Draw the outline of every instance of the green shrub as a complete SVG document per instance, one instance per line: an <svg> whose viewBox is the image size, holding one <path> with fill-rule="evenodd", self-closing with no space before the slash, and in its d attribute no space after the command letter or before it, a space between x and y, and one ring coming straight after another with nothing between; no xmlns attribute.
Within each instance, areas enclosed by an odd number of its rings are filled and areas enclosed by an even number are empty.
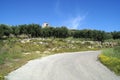
<svg viewBox="0 0 120 80"><path fill-rule="evenodd" d="M120 46L118 46L113 49L113 50L115 57L119 58L120 60Z"/></svg>
<svg viewBox="0 0 120 80"><path fill-rule="evenodd" d="M10 58L8 53L2 53L2 55L0 55L0 64L4 64L8 59L9 62Z"/></svg>
<svg viewBox="0 0 120 80"><path fill-rule="evenodd" d="M0 80L4 80L4 76L0 75Z"/></svg>
<svg viewBox="0 0 120 80"><path fill-rule="evenodd" d="M99 55L99 60L106 66L111 70L115 72L116 74L120 75L120 46L118 46L116 47L103 50L102 54Z"/></svg>

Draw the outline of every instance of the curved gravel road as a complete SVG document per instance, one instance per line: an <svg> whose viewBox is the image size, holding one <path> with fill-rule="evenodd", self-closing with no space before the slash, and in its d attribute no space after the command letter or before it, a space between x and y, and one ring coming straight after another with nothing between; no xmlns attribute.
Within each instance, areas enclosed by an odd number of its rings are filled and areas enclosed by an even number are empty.
<svg viewBox="0 0 120 80"><path fill-rule="evenodd" d="M85 51L85 52L67 53L51 55L52 56L45 57L41 59L32 60L27 63L27 64L16 70L12 72L7 76L6 75L6 80L120 80L120 76L117 76L112 72L100 63L97 59L97 57L100 52L101 51Z"/></svg>

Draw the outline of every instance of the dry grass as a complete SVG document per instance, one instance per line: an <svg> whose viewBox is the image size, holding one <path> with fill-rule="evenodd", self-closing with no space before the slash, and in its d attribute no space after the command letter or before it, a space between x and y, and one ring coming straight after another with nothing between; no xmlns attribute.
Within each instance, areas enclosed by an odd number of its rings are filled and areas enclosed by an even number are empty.
<svg viewBox="0 0 120 80"><path fill-rule="evenodd" d="M16 40L12 40L0 41L0 80L4 80L4 76L8 74L10 72L18 68L26 63L27 63L27 61L38 58L49 55L57 53L68 52L73 52L89 50L94 50L98 49L97 47L91 48L87 47L90 46L90 43L88 43L82 44L80 41L76 40L59 39L32 39L28 41L29 40L26 40L22 41L26 43L22 43L21 40L16 39L18 40Z"/></svg>

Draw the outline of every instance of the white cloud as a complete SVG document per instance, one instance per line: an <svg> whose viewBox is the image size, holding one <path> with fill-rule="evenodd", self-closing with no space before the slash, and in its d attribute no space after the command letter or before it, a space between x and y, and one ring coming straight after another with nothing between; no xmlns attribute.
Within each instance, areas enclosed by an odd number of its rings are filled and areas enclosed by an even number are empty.
<svg viewBox="0 0 120 80"><path fill-rule="evenodd" d="M73 18L68 19L70 20L65 21L65 24L68 28L73 29L78 29L82 24L82 22L85 18L85 16L77 16Z"/></svg>
<svg viewBox="0 0 120 80"><path fill-rule="evenodd" d="M55 8L54 9L57 15L57 16L61 17L61 20L63 17L63 21L60 22L63 24L60 24L66 26L70 29L78 29L82 24L83 19L84 20L88 13L87 13L83 16L77 15L79 16L74 17L72 16L73 14L69 13L64 13L61 8L61 3L63 3L59 0L56 0L55 4ZM76 15L81 13L77 12L78 13L73 15Z"/></svg>
<svg viewBox="0 0 120 80"><path fill-rule="evenodd" d="M55 8L54 9L57 15L60 15L58 16L62 15L62 12L60 8L60 0L56 0L55 4Z"/></svg>

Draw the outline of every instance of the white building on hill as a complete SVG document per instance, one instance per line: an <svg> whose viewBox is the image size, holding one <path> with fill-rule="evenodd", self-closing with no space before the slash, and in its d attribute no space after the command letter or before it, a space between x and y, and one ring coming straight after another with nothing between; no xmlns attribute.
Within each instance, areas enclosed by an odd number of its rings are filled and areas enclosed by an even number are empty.
<svg viewBox="0 0 120 80"><path fill-rule="evenodd" d="M44 24L43 22L42 28L49 27L49 24L45 22Z"/></svg>

